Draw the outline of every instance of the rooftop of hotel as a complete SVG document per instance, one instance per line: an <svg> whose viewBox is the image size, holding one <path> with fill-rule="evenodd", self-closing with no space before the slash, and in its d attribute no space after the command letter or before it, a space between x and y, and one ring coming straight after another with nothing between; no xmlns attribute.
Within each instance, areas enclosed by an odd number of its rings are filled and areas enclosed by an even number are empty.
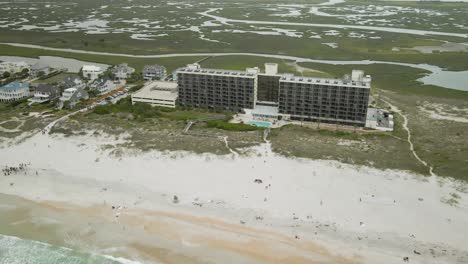
<svg viewBox="0 0 468 264"><path fill-rule="evenodd" d="M132 97L141 98L148 98L164 100L176 100L177 96L177 88L178 86L176 82L154 81L147 84L140 90L133 94Z"/></svg>
<svg viewBox="0 0 468 264"><path fill-rule="evenodd" d="M179 69L179 72L193 73L198 74L222 75L225 76L238 76L251 77L255 77L256 75L257 74L247 72L247 71L226 70L222 69L208 69L204 68L192 69L188 67L184 68Z"/></svg>
<svg viewBox="0 0 468 264"><path fill-rule="evenodd" d="M322 85L335 86L347 86L365 88L370 88L370 80L369 82L365 81L356 81L343 79L323 78L306 77L292 76L285 76L281 77L280 82L306 83Z"/></svg>

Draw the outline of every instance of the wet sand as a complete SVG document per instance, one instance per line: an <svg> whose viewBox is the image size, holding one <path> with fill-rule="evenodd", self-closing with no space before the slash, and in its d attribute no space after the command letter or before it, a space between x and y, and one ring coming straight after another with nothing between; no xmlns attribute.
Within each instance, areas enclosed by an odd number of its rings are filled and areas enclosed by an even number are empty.
<svg viewBox="0 0 468 264"><path fill-rule="evenodd" d="M114 209L107 205L100 205L85 207L49 201L35 202L9 195L0 194L0 211L2 215L0 222L0 234L18 236L27 239L42 241L55 245L86 249L100 249L95 253L106 254L133 259L146 263L205 263L210 259L220 263L358 263L358 258L348 259L332 253L312 241L299 240L274 232L221 221L217 219L177 213L129 209ZM212 251L218 252L214 256L207 258ZM115 217L118 210L119 217Z"/></svg>

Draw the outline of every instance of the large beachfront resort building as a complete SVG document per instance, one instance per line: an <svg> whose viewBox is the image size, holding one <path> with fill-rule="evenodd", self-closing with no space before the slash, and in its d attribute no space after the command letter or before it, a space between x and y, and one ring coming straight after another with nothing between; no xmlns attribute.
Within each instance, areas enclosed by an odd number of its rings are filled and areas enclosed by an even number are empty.
<svg viewBox="0 0 468 264"><path fill-rule="evenodd" d="M365 126L371 82L371 76L365 76L363 71L353 71L351 76L340 79L299 77L288 74L278 74L278 64L268 63L264 66L266 71L262 74L258 68L250 68L245 71L233 71L214 69L203 69L197 64L192 64L177 71L179 90L178 104L182 106L228 110L237 112L246 109L250 111L254 117L278 119L320 122L357 126Z"/></svg>
<svg viewBox="0 0 468 264"><path fill-rule="evenodd" d="M338 124L364 126L366 122L371 80L369 76L365 77L363 71L353 71L351 79L335 79L313 78L290 76L282 76L279 82L279 113L286 119L300 120L317 122L334 123Z"/></svg>
<svg viewBox="0 0 468 264"><path fill-rule="evenodd" d="M236 71L208 69L202 69L199 64L192 64L184 68L178 70L177 74L179 94L178 101L179 105L189 107L199 108L220 109L238 112L245 108L250 109L254 108L256 100L257 90L257 75L259 70L256 68L248 69L245 71Z"/></svg>

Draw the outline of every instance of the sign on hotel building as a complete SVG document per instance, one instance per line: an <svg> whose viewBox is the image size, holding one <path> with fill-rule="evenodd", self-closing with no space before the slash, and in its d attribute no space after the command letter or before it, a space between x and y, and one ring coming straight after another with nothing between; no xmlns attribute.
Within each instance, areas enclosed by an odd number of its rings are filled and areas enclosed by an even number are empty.
<svg viewBox="0 0 468 264"><path fill-rule="evenodd" d="M244 71L234 71L210 69L202 69L197 63L178 70L178 77L179 93L178 104L182 106L240 111L244 109L253 109L254 114L256 108L268 108L267 112L278 113L276 118L361 126L365 125L371 82L371 76L364 76L364 72L353 70L352 76L341 79L298 77L289 74L278 74L276 64L267 63L263 74L258 68L251 68Z"/></svg>

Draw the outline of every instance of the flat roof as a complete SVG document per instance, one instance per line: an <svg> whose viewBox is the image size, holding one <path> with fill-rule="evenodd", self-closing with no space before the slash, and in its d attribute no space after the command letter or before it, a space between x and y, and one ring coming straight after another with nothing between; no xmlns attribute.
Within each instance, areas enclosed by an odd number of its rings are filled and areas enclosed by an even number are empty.
<svg viewBox="0 0 468 264"><path fill-rule="evenodd" d="M176 82L152 81L154 82L147 83L143 88L132 95L132 97L145 98L151 99L168 100L176 100L178 96L177 89L178 86Z"/></svg>
<svg viewBox="0 0 468 264"><path fill-rule="evenodd" d="M366 82L347 80L342 79L324 78L304 77L302 77L287 75L280 78L280 82L300 83L315 84L319 85L336 86L343 86L361 88L370 88L370 82Z"/></svg>
<svg viewBox="0 0 468 264"><path fill-rule="evenodd" d="M192 69L191 69L187 67L186 68L182 68L177 71L178 72L195 74L206 75L227 76L240 77L253 78L257 75L253 73L249 73L246 71L225 70L221 69L204 69L206 68Z"/></svg>
<svg viewBox="0 0 468 264"><path fill-rule="evenodd" d="M101 67L94 65L83 65L82 68L83 71L100 71L101 69Z"/></svg>

